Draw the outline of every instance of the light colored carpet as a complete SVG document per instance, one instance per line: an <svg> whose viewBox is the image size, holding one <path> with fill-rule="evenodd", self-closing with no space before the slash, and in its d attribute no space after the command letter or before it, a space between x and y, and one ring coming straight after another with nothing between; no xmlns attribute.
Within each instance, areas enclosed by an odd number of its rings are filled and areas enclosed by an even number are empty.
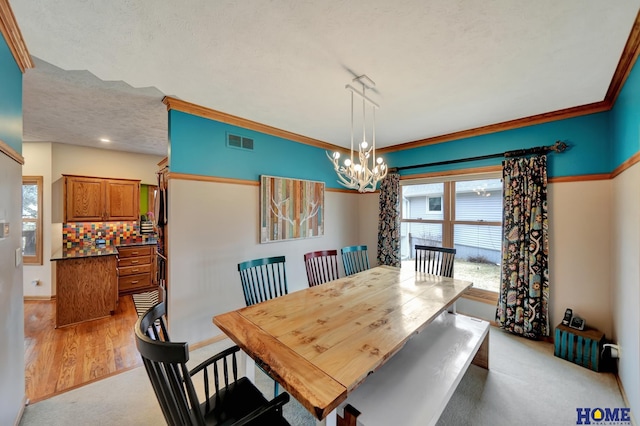
<svg viewBox="0 0 640 426"><path fill-rule="evenodd" d="M625 407L615 376L611 373L598 373L554 356L552 344L534 341L512 335L495 328L490 329L490 371L472 365L465 375L438 422L438 426L503 426L521 425L538 426L560 426L575 425L577 420L577 408L606 408Z"/></svg>
<svg viewBox="0 0 640 426"><path fill-rule="evenodd" d="M481 426L522 425L535 426L576 425L576 408L585 407L615 408L625 406L614 375L610 373L597 373L553 356L553 347L550 343L536 342L514 336L492 328L490 342L490 371L471 366L441 417L438 426ZM104 426L137 425L162 425L164 420L143 366L39 402L26 408L20 425L57 426L76 424ZM293 398L285 407L285 415L291 424L298 426L315 425L314 418ZM223 341L192 352L190 363L194 366L231 343ZM273 383L257 369L256 380L258 387L267 395L273 392Z"/></svg>

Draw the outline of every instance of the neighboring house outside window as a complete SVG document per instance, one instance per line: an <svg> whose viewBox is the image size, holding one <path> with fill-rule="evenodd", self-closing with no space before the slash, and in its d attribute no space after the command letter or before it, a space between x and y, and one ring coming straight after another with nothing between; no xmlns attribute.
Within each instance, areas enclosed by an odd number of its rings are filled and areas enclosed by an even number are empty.
<svg viewBox="0 0 640 426"><path fill-rule="evenodd" d="M43 240L42 236L43 232L42 209L42 194L43 180L42 176L23 176L22 181L22 241L23 263L42 265L43 257Z"/></svg>
<svg viewBox="0 0 640 426"><path fill-rule="evenodd" d="M499 172L480 175L463 175L401 181L401 258L405 267L413 267L415 253L413 248L417 244L450 247L455 247L457 251L454 272L454 278L472 281L475 289L481 293L491 292L490 298L493 299L499 290L502 234L502 187L501 176Z"/></svg>

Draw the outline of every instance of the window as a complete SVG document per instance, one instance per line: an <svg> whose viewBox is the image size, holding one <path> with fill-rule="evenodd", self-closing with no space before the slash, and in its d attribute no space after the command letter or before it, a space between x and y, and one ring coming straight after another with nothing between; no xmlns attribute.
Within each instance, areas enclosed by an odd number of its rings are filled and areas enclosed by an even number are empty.
<svg viewBox="0 0 640 426"><path fill-rule="evenodd" d="M43 251L42 232L42 196L43 178L40 176L23 176L22 181L22 241L23 263L42 265Z"/></svg>
<svg viewBox="0 0 640 426"><path fill-rule="evenodd" d="M441 212L442 210L442 197L440 196L435 197L431 196L432 197L427 197L427 202L428 212Z"/></svg>
<svg viewBox="0 0 640 426"><path fill-rule="evenodd" d="M413 247L417 244L452 247L457 249L454 271L455 278L472 281L475 289L493 292L499 291L502 233L502 181L499 173L451 176L440 178L401 181L402 214L401 219L401 258L405 267L413 267L415 252Z"/></svg>

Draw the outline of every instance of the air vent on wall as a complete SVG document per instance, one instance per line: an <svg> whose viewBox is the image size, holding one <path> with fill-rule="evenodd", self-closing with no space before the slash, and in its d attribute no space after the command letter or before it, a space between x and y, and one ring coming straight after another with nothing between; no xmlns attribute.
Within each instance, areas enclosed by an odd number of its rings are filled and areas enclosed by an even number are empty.
<svg viewBox="0 0 640 426"><path fill-rule="evenodd" d="M254 150L254 140L246 137L233 134L227 133L227 145L230 147L247 150Z"/></svg>

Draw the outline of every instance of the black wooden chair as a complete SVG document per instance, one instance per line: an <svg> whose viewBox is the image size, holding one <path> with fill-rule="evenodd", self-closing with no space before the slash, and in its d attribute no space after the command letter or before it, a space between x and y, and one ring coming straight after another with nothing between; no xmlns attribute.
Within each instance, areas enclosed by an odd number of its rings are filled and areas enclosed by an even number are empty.
<svg viewBox="0 0 640 426"><path fill-rule="evenodd" d="M358 246L349 246L341 249L341 254L346 275L352 275L370 268L366 245L362 245Z"/></svg>
<svg viewBox="0 0 640 426"><path fill-rule="evenodd" d="M187 342L170 342L163 318L166 311L164 302L160 302L148 310L136 321L135 330L136 344L166 421L169 426L198 425L289 425L282 415L282 408L290 399L289 394L283 393L269 402L261 393L246 377L238 378L236 357L239 347L234 346L215 355L189 371L185 363L189 360L189 351ZM191 377L202 377L204 384L204 399L200 399Z"/></svg>
<svg viewBox="0 0 640 426"><path fill-rule="evenodd" d="M321 251L317 251L304 254L304 259L309 287L315 286L339 278L338 269L338 265L337 250L325 250Z"/></svg>
<svg viewBox="0 0 640 426"><path fill-rule="evenodd" d="M433 246L415 245L415 271L417 271L453 278L453 272L456 249L454 248L449 248Z"/></svg>
<svg viewBox="0 0 640 426"><path fill-rule="evenodd" d="M246 306L248 306L288 294L285 266L285 257L282 256L257 259L238 263L238 270L240 275Z"/></svg>

